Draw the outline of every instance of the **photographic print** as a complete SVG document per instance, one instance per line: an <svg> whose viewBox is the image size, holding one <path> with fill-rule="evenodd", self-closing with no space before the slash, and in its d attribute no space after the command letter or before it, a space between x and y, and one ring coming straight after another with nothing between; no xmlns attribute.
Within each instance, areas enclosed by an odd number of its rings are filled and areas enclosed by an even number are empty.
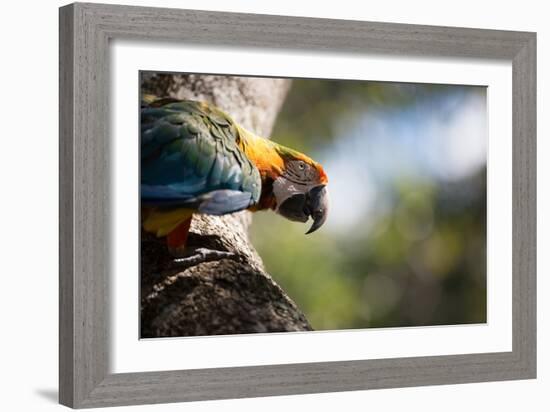
<svg viewBox="0 0 550 412"><path fill-rule="evenodd" d="M262 78L245 76L148 72L140 73L140 305L140 338L151 338L467 324L486 323L486 206L487 126L486 87L471 85L418 84L356 80Z"/></svg>

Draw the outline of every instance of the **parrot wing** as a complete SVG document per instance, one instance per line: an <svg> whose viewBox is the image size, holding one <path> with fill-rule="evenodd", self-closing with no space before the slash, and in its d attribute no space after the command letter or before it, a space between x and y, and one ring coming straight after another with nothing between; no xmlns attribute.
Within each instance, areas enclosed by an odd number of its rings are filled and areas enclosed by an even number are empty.
<svg viewBox="0 0 550 412"><path fill-rule="evenodd" d="M141 115L141 200L144 205L165 208L191 208L203 213L219 215L245 209L257 203L261 193L261 181L259 171L239 147L239 131L233 120L222 112L203 103L191 101L178 101L174 99L163 99L142 103Z"/></svg>

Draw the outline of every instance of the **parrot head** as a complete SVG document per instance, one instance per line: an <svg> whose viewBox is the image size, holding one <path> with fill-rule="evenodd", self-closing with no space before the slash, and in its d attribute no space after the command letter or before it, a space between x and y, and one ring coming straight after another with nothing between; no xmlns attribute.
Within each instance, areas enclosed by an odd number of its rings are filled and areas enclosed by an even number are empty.
<svg viewBox="0 0 550 412"><path fill-rule="evenodd" d="M285 148L281 149L285 164L279 175L273 182L273 194L276 202L275 212L292 221L307 222L310 216L314 222L306 234L312 233L320 228L327 219L329 202L327 188L328 179L321 165L299 152Z"/></svg>

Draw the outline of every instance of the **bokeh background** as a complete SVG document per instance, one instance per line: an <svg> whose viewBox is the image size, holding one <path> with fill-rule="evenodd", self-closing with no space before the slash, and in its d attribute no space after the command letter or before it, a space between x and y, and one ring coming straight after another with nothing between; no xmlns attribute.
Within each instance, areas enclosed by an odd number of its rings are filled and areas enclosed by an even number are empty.
<svg viewBox="0 0 550 412"><path fill-rule="evenodd" d="M269 272L298 305L316 330L479 323L486 321L486 88L474 86L412 84L357 81L299 79L294 81L272 134L273 140L306 153L322 164L328 174L331 205L329 217L323 228L311 235L303 235L308 226L287 221L272 213L259 212L255 214L251 232L252 239Z"/></svg>

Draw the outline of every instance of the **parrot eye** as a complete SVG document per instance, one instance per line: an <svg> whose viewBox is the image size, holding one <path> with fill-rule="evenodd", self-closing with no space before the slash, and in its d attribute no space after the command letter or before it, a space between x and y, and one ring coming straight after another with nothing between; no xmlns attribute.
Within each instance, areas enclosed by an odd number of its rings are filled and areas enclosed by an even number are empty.
<svg viewBox="0 0 550 412"><path fill-rule="evenodd" d="M316 181L316 170L310 165L304 161L300 160L293 160L287 164L286 169L283 174L286 178L296 183L300 184L304 184L312 181Z"/></svg>

